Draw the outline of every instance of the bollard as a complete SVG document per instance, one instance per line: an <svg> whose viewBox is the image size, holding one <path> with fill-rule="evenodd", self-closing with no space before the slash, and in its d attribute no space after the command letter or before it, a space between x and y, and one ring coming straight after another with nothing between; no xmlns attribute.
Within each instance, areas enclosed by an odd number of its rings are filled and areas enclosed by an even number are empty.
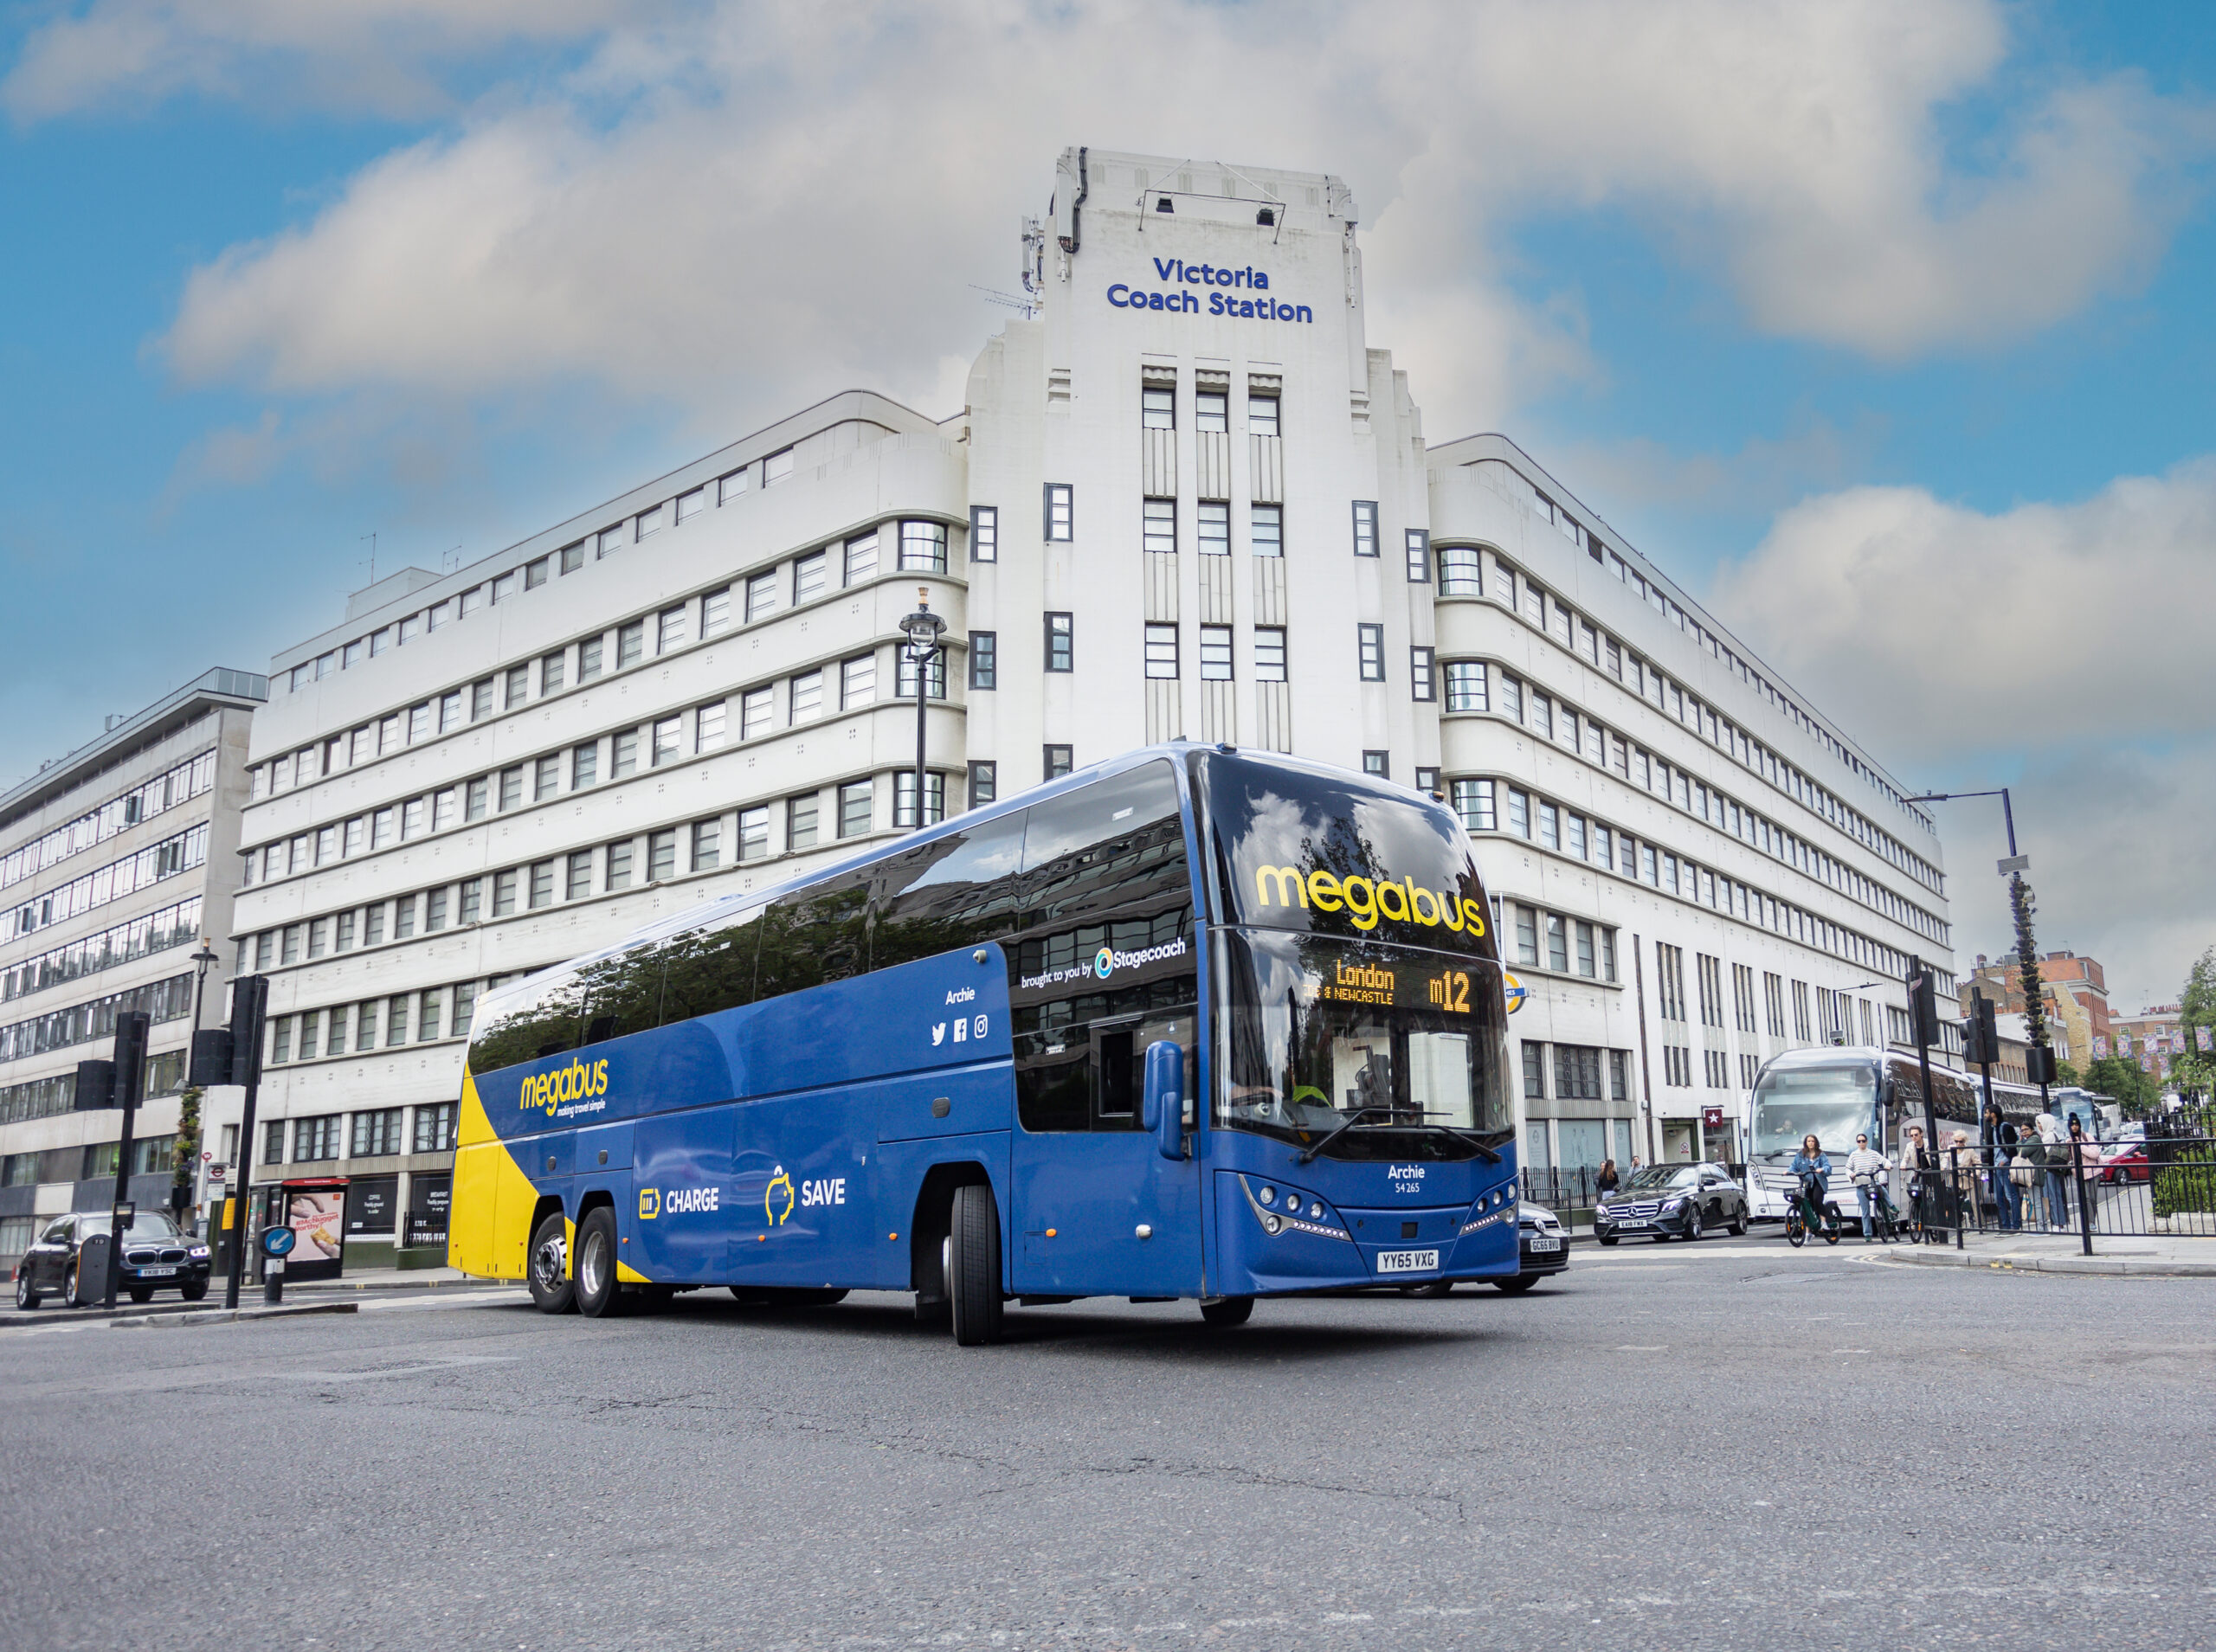
<svg viewBox="0 0 2216 1652"><path fill-rule="evenodd" d="M297 1240L296 1232L288 1225L272 1225L262 1231L261 1243L264 1256L264 1298L266 1304L281 1304L285 1263Z"/></svg>

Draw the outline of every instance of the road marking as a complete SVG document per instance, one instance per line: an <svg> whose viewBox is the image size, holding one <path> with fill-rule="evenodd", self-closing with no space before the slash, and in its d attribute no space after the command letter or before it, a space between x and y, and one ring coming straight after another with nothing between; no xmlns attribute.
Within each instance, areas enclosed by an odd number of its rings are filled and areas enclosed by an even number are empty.
<svg viewBox="0 0 2216 1652"><path fill-rule="evenodd" d="M1656 1352L1667 1351L1667 1345L1619 1345L1612 1351L1627 1352Z"/></svg>

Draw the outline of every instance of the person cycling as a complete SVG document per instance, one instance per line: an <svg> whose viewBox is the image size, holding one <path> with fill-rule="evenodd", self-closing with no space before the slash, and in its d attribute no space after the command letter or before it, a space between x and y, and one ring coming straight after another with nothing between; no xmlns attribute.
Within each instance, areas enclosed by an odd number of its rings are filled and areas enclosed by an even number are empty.
<svg viewBox="0 0 2216 1652"><path fill-rule="evenodd" d="M1803 1223L1809 1232L1820 1231L1824 1227L1824 1205L1832 1165L1815 1135L1805 1135L1800 1149L1790 1164L1790 1173L1800 1180L1800 1200L1804 1211Z"/></svg>
<svg viewBox="0 0 2216 1652"><path fill-rule="evenodd" d="M1891 1167L1883 1153L1871 1148L1867 1133L1857 1134L1854 1150L1848 1155L1847 1168L1858 1199L1864 1240L1866 1244L1873 1240L1873 1217L1888 1215L1883 1180ZM1888 1243L1891 1239L1890 1224L1884 1233Z"/></svg>

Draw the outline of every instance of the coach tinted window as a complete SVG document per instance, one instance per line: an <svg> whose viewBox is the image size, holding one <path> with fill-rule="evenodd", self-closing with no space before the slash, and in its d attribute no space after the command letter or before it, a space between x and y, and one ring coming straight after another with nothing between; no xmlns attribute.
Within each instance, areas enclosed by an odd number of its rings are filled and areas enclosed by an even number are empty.
<svg viewBox="0 0 2216 1652"><path fill-rule="evenodd" d="M894 855L878 867L870 965L879 969L960 948L981 945L1008 935L1015 928L1015 876L1021 863L1026 814L1018 812L960 830Z"/></svg>
<svg viewBox="0 0 2216 1652"><path fill-rule="evenodd" d="M1065 925L1141 904L1152 908L1189 903L1190 879L1173 771L1168 762L1150 762L1029 808L1022 857L1022 922L1026 931Z"/></svg>
<svg viewBox="0 0 2216 1652"><path fill-rule="evenodd" d="M872 871L858 869L779 899L764 913L753 995L758 1000L862 974L871 967L867 921Z"/></svg>
<svg viewBox="0 0 2216 1652"><path fill-rule="evenodd" d="M762 930L759 909L728 923L675 936L655 949L661 961L660 1024L665 1025L745 1005L753 1001L757 948ZM596 1013L602 1007L596 1000L592 1007Z"/></svg>

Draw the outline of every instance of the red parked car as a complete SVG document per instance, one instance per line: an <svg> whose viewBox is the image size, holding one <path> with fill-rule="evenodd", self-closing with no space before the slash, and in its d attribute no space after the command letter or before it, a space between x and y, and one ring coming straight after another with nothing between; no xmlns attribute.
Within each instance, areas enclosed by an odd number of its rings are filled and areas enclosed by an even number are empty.
<svg viewBox="0 0 2216 1652"><path fill-rule="evenodd" d="M2146 1183L2149 1179L2150 1173L2145 1141L2124 1142L2104 1158L2099 1173L2101 1180L2114 1183Z"/></svg>

